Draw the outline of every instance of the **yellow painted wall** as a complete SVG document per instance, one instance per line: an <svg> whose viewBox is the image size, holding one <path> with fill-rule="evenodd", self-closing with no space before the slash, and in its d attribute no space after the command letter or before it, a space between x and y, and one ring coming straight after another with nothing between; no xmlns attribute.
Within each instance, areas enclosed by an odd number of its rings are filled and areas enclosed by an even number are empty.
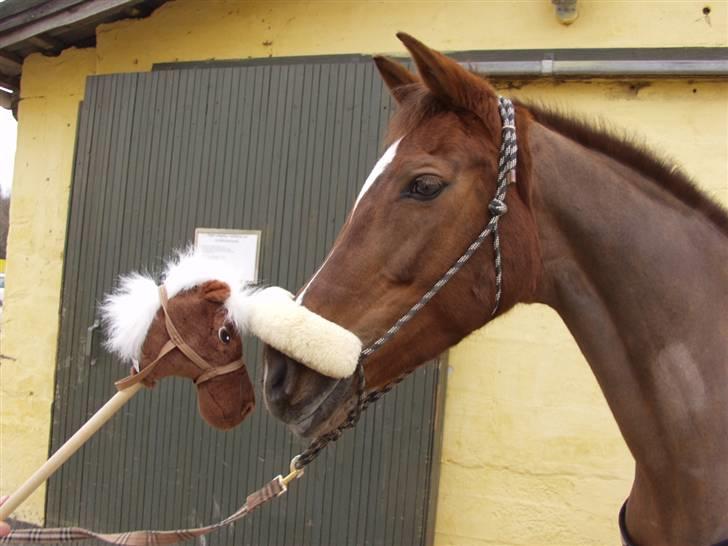
<svg viewBox="0 0 728 546"><path fill-rule="evenodd" d="M345 53L404 53L393 32L405 29L434 47L451 51L506 48L728 46L728 3L712 1L710 17L703 16L704 2L642 1L580 1L581 18L569 28L556 23L548 0L525 2L382 2L312 1L308 2L179 0L166 4L146 20L120 22L98 28L96 48L66 51L57 59L33 55L24 64L10 236L5 309L0 330L0 352L17 360L0 363L0 492L12 491L44 458L48 448L64 241L77 110L86 75L149 70L154 62ZM631 461L591 373L559 319L544 307L523 307L465 341L451 351L436 535L437 545L551 545L616 543L615 516L630 483ZM627 84L599 82L529 84L516 92L519 96L540 97L569 109L602 115L643 136L687 167L717 197L728 204L727 144L728 83L657 82L636 92ZM43 522L43 492L18 511L20 518Z"/></svg>
<svg viewBox="0 0 728 546"><path fill-rule="evenodd" d="M0 360L0 493L10 493L47 458L53 397L62 268L78 104L83 96L85 77L96 69L93 50L68 50L59 58L34 57L26 61L24 68L23 93L18 112L19 121L8 242L5 301L0 327L0 353L15 360ZM42 522L44 511L44 491L40 490L18 512L18 516L29 521Z"/></svg>

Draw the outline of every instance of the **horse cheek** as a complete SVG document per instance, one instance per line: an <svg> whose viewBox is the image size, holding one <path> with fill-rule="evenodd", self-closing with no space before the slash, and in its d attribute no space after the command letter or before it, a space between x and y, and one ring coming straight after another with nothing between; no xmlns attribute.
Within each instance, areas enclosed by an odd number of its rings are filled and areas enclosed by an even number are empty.
<svg viewBox="0 0 728 546"><path fill-rule="evenodd" d="M255 405L254 391L246 370L243 368L238 372L219 377L198 385L198 405L201 416L211 426L220 430L229 430L241 423L252 411Z"/></svg>

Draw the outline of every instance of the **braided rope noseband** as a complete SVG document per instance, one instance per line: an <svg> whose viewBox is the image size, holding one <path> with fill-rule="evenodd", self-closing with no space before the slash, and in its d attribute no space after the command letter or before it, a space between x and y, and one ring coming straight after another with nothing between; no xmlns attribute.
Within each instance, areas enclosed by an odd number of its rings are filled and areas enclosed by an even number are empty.
<svg viewBox="0 0 728 546"><path fill-rule="evenodd" d="M502 294L502 268L500 244L498 229L499 220L508 210L505 201L508 184L517 182L515 176L517 149L514 106L510 100L499 96L499 109L502 121L502 139L499 160L496 192L488 207L491 217L487 225L465 252L431 289L376 341L362 351L356 370L357 392L357 403L340 427L315 439L305 450L291 461L291 471L286 477L278 476L264 486L247 497L246 502L238 511L221 521L204 527L171 531L134 531L114 534L98 533L80 528L40 529L24 529L13 531L9 536L0 538L0 543L51 543L95 539L106 543L131 546L140 546L152 544L170 544L199 537L239 520L261 505L286 492L289 483L303 474L303 469L330 443L337 440L345 430L355 426L364 410L391 389L406 376L401 376L378 390L367 393L363 367L364 360L384 345L428 303L468 261L489 235L493 235L496 292L494 306L491 315L495 315L499 307ZM177 348L190 358L187 348L195 354L190 359L203 369L209 365L203 360L203 365L196 360L200 357L181 340L166 311L166 294L161 287L160 292L170 338L153 363L145 367L143 371L116 384L120 390L142 380L170 350ZM237 361L221 368L219 373L230 373L239 367ZM199 383L212 377L204 373L195 381Z"/></svg>
<svg viewBox="0 0 728 546"><path fill-rule="evenodd" d="M501 130L502 138L499 156L495 194L488 207L491 217L489 222L463 254L427 292L399 319L384 334L362 351L357 367L357 403L341 426L315 439L307 449L292 459L292 467L301 470L317 457L315 456L331 442L337 440L345 430L355 426L366 407L377 400L403 379L405 375L399 377L382 388L367 394L363 368L363 361L378 350L415 317L420 310L457 274L489 236L493 234L493 242L496 292L491 316L495 315L499 308L502 295L502 264L500 242L498 227L500 219L509 210L505 202L508 185L516 182L517 150L517 142L515 122L515 109L513 103L507 98L499 97L499 111L502 122Z"/></svg>

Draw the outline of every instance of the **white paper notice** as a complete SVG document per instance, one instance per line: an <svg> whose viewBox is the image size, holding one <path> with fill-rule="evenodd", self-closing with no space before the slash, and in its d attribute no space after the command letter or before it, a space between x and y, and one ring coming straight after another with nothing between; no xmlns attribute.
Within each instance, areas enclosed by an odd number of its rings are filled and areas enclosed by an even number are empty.
<svg viewBox="0 0 728 546"><path fill-rule="evenodd" d="M258 258L261 232L248 230L232 230L197 228L195 232L195 247L196 251L212 258L219 259L231 264L242 273L244 281L256 282L258 277Z"/></svg>

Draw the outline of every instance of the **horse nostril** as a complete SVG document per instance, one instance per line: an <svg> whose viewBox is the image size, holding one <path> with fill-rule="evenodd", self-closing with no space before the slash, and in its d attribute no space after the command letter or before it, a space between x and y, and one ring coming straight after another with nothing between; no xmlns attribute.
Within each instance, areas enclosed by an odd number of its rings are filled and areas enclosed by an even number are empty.
<svg viewBox="0 0 728 546"><path fill-rule="evenodd" d="M286 396L290 398L294 395L298 382L297 382L300 367L294 360L284 355L284 360L286 364L286 369L284 382L281 386Z"/></svg>
<svg viewBox="0 0 728 546"><path fill-rule="evenodd" d="M300 396L299 389L299 381L301 370L300 365L284 354L270 347L266 347L265 351L266 367L266 374L264 388L267 402L274 404L279 409L297 404L297 396Z"/></svg>
<svg viewBox="0 0 728 546"><path fill-rule="evenodd" d="M267 366L266 381L266 389L270 395L275 394L281 395L285 384L288 366L286 361L287 357L278 351L270 347L266 347L265 352L265 357Z"/></svg>

